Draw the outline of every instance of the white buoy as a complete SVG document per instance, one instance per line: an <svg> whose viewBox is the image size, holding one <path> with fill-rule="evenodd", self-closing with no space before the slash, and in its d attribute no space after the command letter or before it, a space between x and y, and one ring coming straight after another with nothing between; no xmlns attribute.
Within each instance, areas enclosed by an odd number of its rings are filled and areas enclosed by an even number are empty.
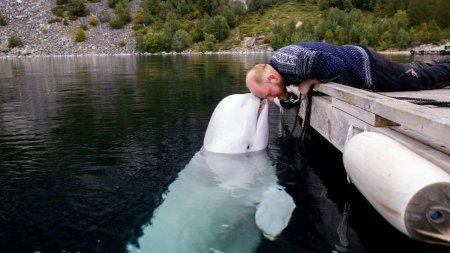
<svg viewBox="0 0 450 253"><path fill-rule="evenodd" d="M440 168L391 138L379 133L365 131L350 138L344 147L343 160L345 168L351 181L380 214L391 224L406 235L417 240L438 244L450 245L450 175Z"/></svg>

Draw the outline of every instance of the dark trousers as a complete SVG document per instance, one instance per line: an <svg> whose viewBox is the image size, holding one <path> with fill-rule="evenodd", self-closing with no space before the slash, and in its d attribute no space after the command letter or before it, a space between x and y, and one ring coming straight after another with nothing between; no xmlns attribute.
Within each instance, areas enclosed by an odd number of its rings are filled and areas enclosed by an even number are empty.
<svg viewBox="0 0 450 253"><path fill-rule="evenodd" d="M373 89L375 91L410 91L443 88L450 85L450 57L445 60L426 62L416 61L409 63L402 63L391 61L384 56L377 53L373 52L374 65L377 84Z"/></svg>

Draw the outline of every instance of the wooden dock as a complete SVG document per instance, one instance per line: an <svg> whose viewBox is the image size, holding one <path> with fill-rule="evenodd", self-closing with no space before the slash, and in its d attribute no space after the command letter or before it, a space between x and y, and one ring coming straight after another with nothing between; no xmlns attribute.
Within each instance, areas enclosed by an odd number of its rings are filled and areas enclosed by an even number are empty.
<svg viewBox="0 0 450 253"><path fill-rule="evenodd" d="M403 100L398 99L393 97L420 99L427 101L437 101L450 102L450 88L433 90L427 90L415 92L398 92L376 93L334 83L326 83L313 86L322 96L313 96L312 103L312 111L310 121L310 125L326 139L342 152L345 144L350 126L353 125L353 131L361 131L358 129L366 129L370 131L378 132L390 137L406 146L411 150L433 163L450 174L450 107L438 107L430 105L419 105ZM303 103L300 112L300 117L304 118L305 108Z"/></svg>
<svg viewBox="0 0 450 253"><path fill-rule="evenodd" d="M314 129L343 153L343 161L349 182L353 183L369 202L390 224L409 237L421 241L450 246L450 228L447 217L441 220L443 227L435 230L432 214L436 213L441 214L441 210L449 210L450 206L448 199L450 195L450 107L439 107L429 104L450 104L450 88L412 92L396 92L376 93L334 83L326 83L313 86L320 95L312 97L310 125ZM306 103L302 103L300 110L300 117L305 118ZM429 105L417 105L418 101Z"/></svg>
<svg viewBox="0 0 450 253"><path fill-rule="evenodd" d="M432 49L424 50L426 49L410 50L410 54L413 55L450 55L450 45L446 45L442 48Z"/></svg>

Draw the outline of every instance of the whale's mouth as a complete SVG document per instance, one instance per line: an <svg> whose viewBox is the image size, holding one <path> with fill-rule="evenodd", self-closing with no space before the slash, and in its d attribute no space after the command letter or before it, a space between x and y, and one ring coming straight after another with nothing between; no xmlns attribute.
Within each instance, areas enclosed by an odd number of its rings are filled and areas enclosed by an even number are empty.
<svg viewBox="0 0 450 253"><path fill-rule="evenodd" d="M258 120L260 115L263 110L264 110L265 106L267 106L267 99L261 99L258 111L257 118L257 122Z"/></svg>

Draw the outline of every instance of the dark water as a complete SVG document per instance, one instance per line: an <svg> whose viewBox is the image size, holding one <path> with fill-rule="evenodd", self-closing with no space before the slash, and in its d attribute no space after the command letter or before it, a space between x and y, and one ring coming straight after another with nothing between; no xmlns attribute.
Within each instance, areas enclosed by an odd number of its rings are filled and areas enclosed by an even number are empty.
<svg viewBox="0 0 450 253"><path fill-rule="evenodd" d="M164 192L202 145L203 136L213 109L222 98L230 94L247 92L244 82L245 73L248 68L267 59L268 55L226 56L211 55L207 56L173 56L165 57L113 56L19 59L0 59L0 252L125 252L127 243L136 241L142 234L142 226L148 223ZM289 225L277 242L262 241L256 252L389 252L393 244L406 252L444 252L447 248L415 241L400 233L382 218L346 179L340 153L313 132L306 149L299 152L296 137L287 138L287 133L294 123L294 112L285 115L285 125L281 123L278 110L272 106L271 111L269 156L277 167L278 177L296 201L297 207ZM346 237L336 231L345 227ZM297 127L294 136L299 136Z"/></svg>

